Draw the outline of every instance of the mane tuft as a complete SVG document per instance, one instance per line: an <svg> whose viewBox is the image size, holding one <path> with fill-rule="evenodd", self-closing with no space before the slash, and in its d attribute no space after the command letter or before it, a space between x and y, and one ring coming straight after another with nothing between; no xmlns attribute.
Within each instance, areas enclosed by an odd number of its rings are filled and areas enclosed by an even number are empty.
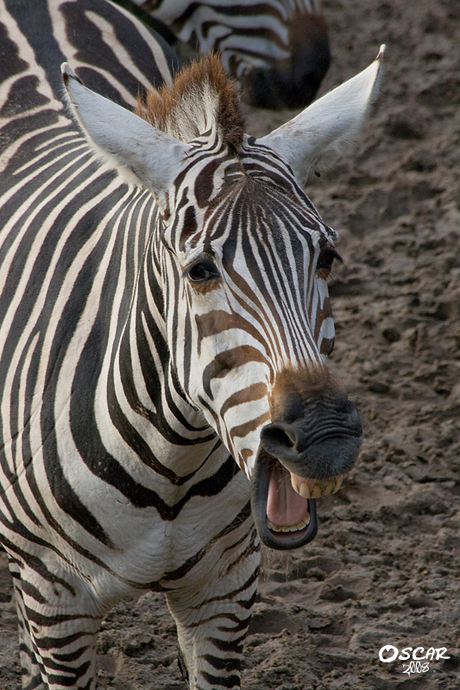
<svg viewBox="0 0 460 690"><path fill-rule="evenodd" d="M178 73L172 85L164 85L158 90L150 90L147 94L145 102L139 99L134 112L156 128L173 136L180 141L187 143L208 131L215 126L232 155L238 156L241 149L245 126L238 93L234 84L225 74L219 57L215 53L206 56L184 68Z"/></svg>

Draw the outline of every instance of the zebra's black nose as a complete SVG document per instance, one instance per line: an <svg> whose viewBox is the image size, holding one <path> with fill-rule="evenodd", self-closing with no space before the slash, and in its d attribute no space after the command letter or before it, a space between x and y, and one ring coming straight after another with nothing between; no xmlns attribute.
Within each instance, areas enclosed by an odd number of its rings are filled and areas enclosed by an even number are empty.
<svg viewBox="0 0 460 690"><path fill-rule="evenodd" d="M313 402L305 407L302 415L291 421L276 421L263 427L261 434L261 444L265 451L282 462L290 472L305 477L321 479L343 474L351 469L357 457L362 439L363 431L358 411L354 404L341 396L335 400Z"/></svg>

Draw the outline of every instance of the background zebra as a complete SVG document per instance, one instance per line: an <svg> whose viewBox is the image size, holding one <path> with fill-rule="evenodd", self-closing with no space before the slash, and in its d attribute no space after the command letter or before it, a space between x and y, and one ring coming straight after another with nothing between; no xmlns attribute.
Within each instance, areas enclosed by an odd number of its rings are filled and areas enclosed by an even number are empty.
<svg viewBox="0 0 460 690"><path fill-rule="evenodd" d="M207 0L203 2L191 2L187 0L134 0L137 6L172 29L180 40L190 45L203 55L213 50L218 50L227 73L238 79L246 99L254 106L275 109L304 107L312 101L329 66L330 59L327 29L319 0L265 0L261 2L253 0ZM130 7L134 4L128 0L116 0L123 6Z"/></svg>
<svg viewBox="0 0 460 690"><path fill-rule="evenodd" d="M261 141L245 136L237 99L214 57L180 76L171 90L152 94L137 104L142 119L82 86L68 66L64 73L74 110L104 163L100 165L62 105L56 65L68 55L80 75L119 102L130 103L139 86L170 79L171 54L141 24L104 1L2 3L3 65L2 69L1 280L1 532L15 582L25 688L94 688L94 639L104 615L116 599L148 589L164 592L175 620L189 688L238 688L241 650L257 586L259 538L274 548L292 548L308 542L316 532L314 497L337 489L336 477L351 467L360 445L361 426L355 409L323 363L334 342L326 282L334 257L334 232L323 223L299 185L311 167L329 163L356 138L377 78L379 62ZM313 141L303 134L317 130ZM336 112L345 119L337 128Z"/></svg>

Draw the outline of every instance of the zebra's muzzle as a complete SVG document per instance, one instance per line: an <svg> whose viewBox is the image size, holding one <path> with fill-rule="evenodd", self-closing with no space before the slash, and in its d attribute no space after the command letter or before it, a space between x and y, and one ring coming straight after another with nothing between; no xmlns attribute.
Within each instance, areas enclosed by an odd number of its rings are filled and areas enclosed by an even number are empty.
<svg viewBox="0 0 460 690"><path fill-rule="evenodd" d="M301 547L313 539L317 533L316 498L334 493L340 488L344 474L350 470L357 458L363 435L359 414L354 404L342 397L334 397L328 400L314 401L304 407L302 416L292 421L276 421L262 428L259 448L252 483L252 509L259 535L264 544L274 549L283 550Z"/></svg>
<svg viewBox="0 0 460 690"><path fill-rule="evenodd" d="M276 458L293 474L301 477L321 480L343 474L349 471L357 458L363 435L363 430L358 411L354 403L350 401L342 382L331 374L325 366L316 368L312 367L304 370L285 369L277 375L270 402L272 422L261 428L260 445L270 456Z"/></svg>
<svg viewBox="0 0 460 690"><path fill-rule="evenodd" d="M261 445L268 454L280 460L291 473L307 478L324 479L344 474L351 469L358 455L363 435L363 431L357 407L351 401L337 398L332 401L324 401L307 406L302 416L292 421L277 421L267 425L261 431Z"/></svg>

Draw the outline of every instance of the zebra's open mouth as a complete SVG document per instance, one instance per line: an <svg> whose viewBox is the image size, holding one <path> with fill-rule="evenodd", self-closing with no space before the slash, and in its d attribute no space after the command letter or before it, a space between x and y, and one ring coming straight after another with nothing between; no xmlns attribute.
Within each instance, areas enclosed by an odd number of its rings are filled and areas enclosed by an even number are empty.
<svg viewBox="0 0 460 690"><path fill-rule="evenodd" d="M257 529L262 542L268 547L279 550L287 550L301 547L311 541L316 535L318 526L316 512L316 498L334 493L339 489L342 482L341 476L331 478L324 480L306 479L289 472L280 461L261 450L258 456L252 482L252 509Z"/></svg>

